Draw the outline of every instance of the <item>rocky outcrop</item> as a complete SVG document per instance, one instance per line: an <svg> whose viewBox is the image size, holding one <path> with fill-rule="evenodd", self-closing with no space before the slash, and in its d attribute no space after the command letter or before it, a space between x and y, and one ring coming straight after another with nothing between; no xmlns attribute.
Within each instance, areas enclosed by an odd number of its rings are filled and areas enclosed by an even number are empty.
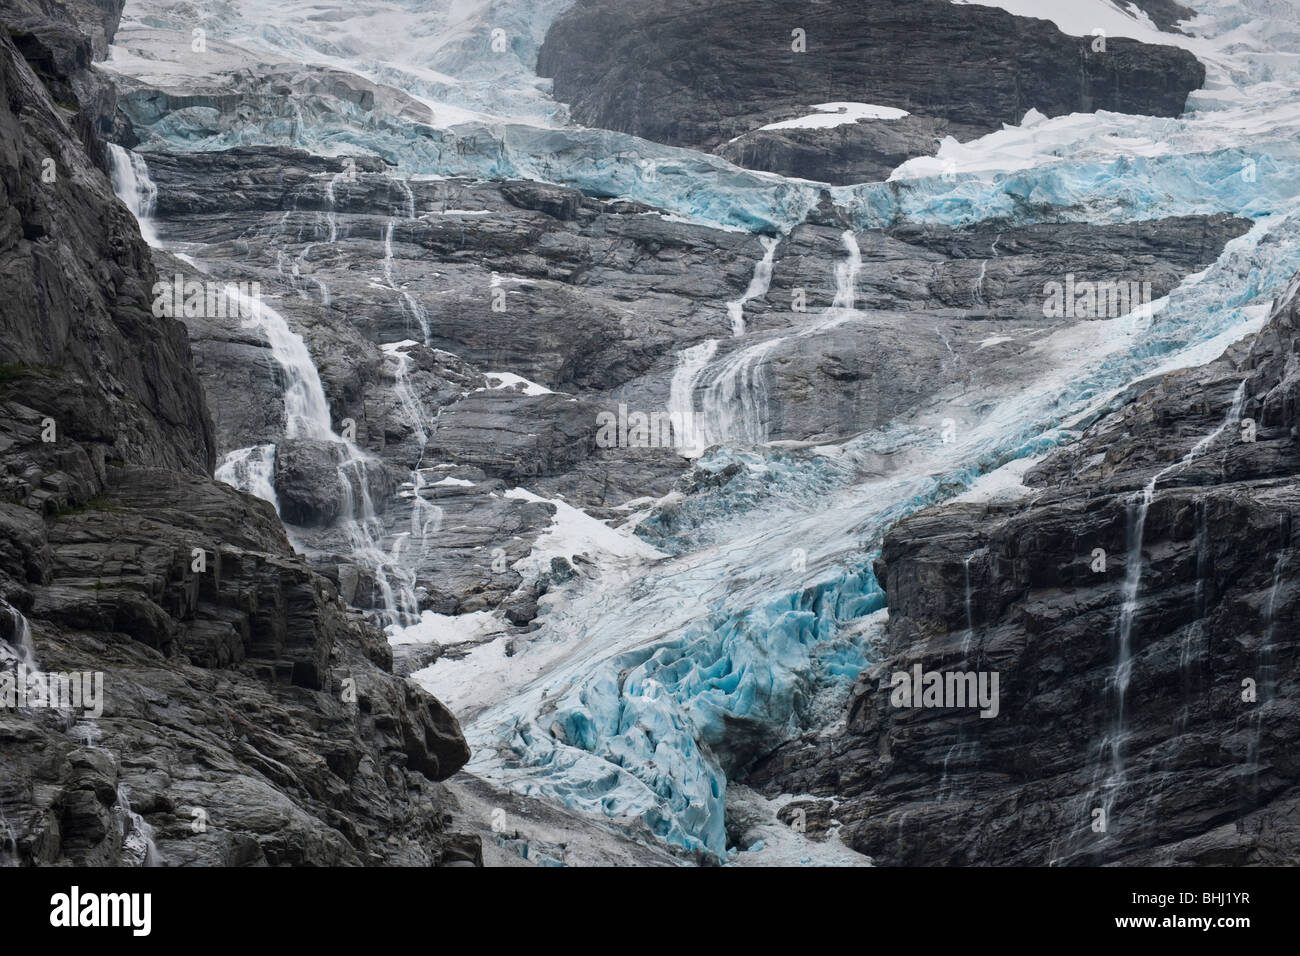
<svg viewBox="0 0 1300 956"><path fill-rule="evenodd" d="M386 552L437 509L438 530L401 544L411 563L418 607L448 613L496 607L525 583L491 554L501 551L514 563L551 524L553 508L501 494L514 485L622 521L628 501L667 494L689 465L676 448L602 448L596 440L600 414L667 409L685 348L714 340L715 360L687 385L708 441L832 441L884 423L950 385L1025 374L1028 350L1062 320L1044 321L1045 286L1069 276L1141 282L1154 299L1215 259L1223 245L1249 228L1248 221L1220 215L1114 225L989 223L962 229L900 225L886 230L850 230L857 253L846 246L847 215L831 204L773 242L770 286L742 305L747 335L735 339L728 305L744 296L768 250L758 238L687 223L637 204L597 199L568 188L531 182L409 179L374 157L325 158L290 149L242 147L219 152L143 154L159 191L153 225L166 243L186 244L199 267L159 252L163 275L258 282L263 297L304 338L321 377L335 427L352 420L358 444L384 465L368 471ZM262 331L254 324L198 315L185 318L224 454L254 445L277 444L274 483L283 519L352 604L369 609L381 601L340 529L339 447L284 439L284 382ZM752 349L756 371L733 401L766 409L765 421L742 419L709 395L727 390L721 376ZM854 255L853 316L834 309Z"/></svg>
<svg viewBox="0 0 1300 956"><path fill-rule="evenodd" d="M758 128L743 133L717 146L714 151L727 160L744 168L779 172L785 175L838 185L886 180L894 169L913 157L932 154L945 136L970 136L970 130L941 118L910 115L897 119L863 119L826 128Z"/></svg>
<svg viewBox="0 0 1300 956"><path fill-rule="evenodd" d="M1196 17L1196 11L1187 6L1178 3L1174 0L1135 0L1134 5L1150 18L1159 29L1169 32L1183 32L1179 27L1180 22L1189 21Z"/></svg>
<svg viewBox="0 0 1300 956"><path fill-rule="evenodd" d="M768 757L754 777L774 790L841 796L836 812L849 844L882 864L1284 864L1293 862L1300 775L1297 763L1297 557L1300 311L1300 279L1278 301L1265 329L1205 368L1172 373L1133 391L1071 446L1030 471L1016 500L950 503L905 520L889 533L876 569L890 602L887 644L880 664L857 681L842 734L789 744ZM891 699L892 675L924 671L999 673L1001 706L993 719L952 707L901 708Z"/></svg>
<svg viewBox="0 0 1300 956"><path fill-rule="evenodd" d="M904 158L931 153L944 134L964 140L1020 122L1031 107L1048 116L1103 110L1162 116L1180 116L1188 93L1203 85L1205 68L1185 50L1118 38L1107 39L1104 52L1093 48L1094 38L1067 37L1048 21L1017 17L987 5L955 5L945 0L864 0L811 6L786 0L701 4L691 0L659 0L631 5L614 0L580 0L553 22L538 56L538 74L554 79L554 91L580 123L631 133L661 143L710 150L754 168L842 184L877 179ZM865 103L902 109L919 118L900 126L877 120L814 132L758 133L763 125L809 115L814 105L837 102Z"/></svg>
<svg viewBox="0 0 1300 956"><path fill-rule="evenodd" d="M83 12L103 28L75 40L72 59L46 54L66 26L31 22L32 10L4 11L0 36L0 221L0 575L4 677L90 673L102 682L101 712L28 700L0 709L0 857L23 864L436 864L479 860L478 839L451 833L444 780L470 757L456 720L439 702L392 672L391 653L381 633L343 605L334 586L295 555L271 506L212 479L217 439L183 324L152 310L156 272L132 215L115 197L81 117L100 112L85 53L103 50L121 7L108 3Z"/></svg>
<svg viewBox="0 0 1300 956"><path fill-rule="evenodd" d="M91 64L104 58L120 20L122 7L120 0L72 0L63 3L52 0L14 0L7 4L3 22L12 42L47 88L56 104L73 114L68 120L83 150L101 170L107 168L102 136L133 143L129 120L118 110L116 86Z"/></svg>

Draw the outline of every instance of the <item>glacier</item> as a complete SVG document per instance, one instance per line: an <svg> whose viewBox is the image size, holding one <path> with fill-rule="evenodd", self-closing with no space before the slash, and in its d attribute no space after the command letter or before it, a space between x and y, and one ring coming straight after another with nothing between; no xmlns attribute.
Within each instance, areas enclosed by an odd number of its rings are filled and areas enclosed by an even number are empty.
<svg viewBox="0 0 1300 956"><path fill-rule="evenodd" d="M1065 30L1183 44L1207 62L1211 75L1180 120L1097 113L1046 119L1032 111L1019 124L903 165L885 182L836 187L741 169L717 157L572 125L530 68L537 46L565 2L380 3L147 2L131 5L108 66L127 81L123 104L149 152L218 150L240 145L286 145L331 155L366 154L382 157L398 176L520 177L574 186L591 195L633 199L700 224L773 236L788 230L828 195L862 230L907 222L957 226L979 223L1121 222L1183 215L1229 213L1256 221L1211 267L1176 288L1154 311L1057 332L1033 346L1029 374L1013 386L954 389L904 418L837 445L786 449L765 444L760 407L735 408L757 394L769 338L716 357L717 341L685 350L673 384L673 409L692 412L696 381L716 384L711 401L737 424L709 437L721 446L690 448L700 469L741 468L722 488L641 515L635 540L601 541L596 581L572 581L542 598L541 628L512 656L487 643L454 666L434 666L415 675L427 689L456 703L475 753L468 769L497 784L612 820L633 834L720 862L730 859L724 823L729 777L765 746L832 721L849 685L873 660L886 600L871 570L886 528L923 507L992 486L1016 489L1004 476L1070 441L1136 381L1208 360L1261 324L1274 297L1300 267L1300 95L1286 81L1300 76L1297 3L1212 0L1185 37L1168 34L1102 0L1079 4L989 3L1050 18ZM289 97L250 97L250 115L236 125L208 107L163 108L149 87L181 84L192 8L209 15L221 69L310 62L382 88L374 110L320 97L305 114ZM458 632L491 633L491 621L447 619L427 613L421 622L390 629L394 643ZM849 230L836 303L822 323L853 315L854 246ZM762 262L732 317L737 338L746 335L743 304L766 290ZM247 474L264 455L247 448L223 466ZM491 49L496 28L513 38L502 52ZM430 43L427 23L439 23L444 39ZM955 439L944 441L943 421L955 422Z"/></svg>

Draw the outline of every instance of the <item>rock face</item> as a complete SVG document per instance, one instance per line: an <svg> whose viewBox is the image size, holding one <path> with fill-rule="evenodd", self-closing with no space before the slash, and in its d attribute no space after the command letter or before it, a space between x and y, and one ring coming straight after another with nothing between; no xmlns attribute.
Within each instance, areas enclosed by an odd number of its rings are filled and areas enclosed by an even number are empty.
<svg viewBox="0 0 1300 956"><path fill-rule="evenodd" d="M913 157L932 153L944 136L967 136L971 133L961 125L926 116L909 115L898 119L858 120L827 128L752 129L714 147L716 153L736 165L750 169L773 171L800 178L840 185L861 182L886 180L894 169Z"/></svg>
<svg viewBox="0 0 1300 956"><path fill-rule="evenodd" d="M1184 50L1111 37L1103 53L1093 49L1093 38L1068 37L1047 21L1016 17L990 6L954 5L945 0L864 0L812 6L787 0L738 0L709 4L678 0L628 4L613 0L580 0L553 22L538 57L538 74L553 78L556 97L569 104L577 122L635 134L657 142L714 151L744 166L841 184L877 179L904 159L933 152L938 139L948 134L962 141L1019 122L1032 107L1047 116L1102 110L1161 116L1180 116L1188 93L1203 85L1205 68ZM813 105L837 102L865 103L902 109L913 115L910 121L868 121L820 131L758 132L761 126L811 114Z"/></svg>
<svg viewBox="0 0 1300 956"><path fill-rule="evenodd" d="M829 740L794 742L769 757L753 777L774 791L837 795L847 843L886 865L1101 863L1150 864L1286 864L1294 858L1300 773L1296 754L1299 592L1296 586L1300 376L1300 278L1277 303L1265 329L1211 365L1158 378L1091 426L1080 441L1030 471L1017 501L948 504L903 521L888 535L877 571L890 605L885 659L854 686L846 729ZM891 702L892 676L918 665L924 671L999 673L1001 708L994 719L951 707L904 709Z"/></svg>
<svg viewBox="0 0 1300 956"><path fill-rule="evenodd" d="M644 206L586 196L574 189L519 181L409 180L373 157L324 158L289 149L242 147L213 153L144 153L158 193L153 225L165 243L184 243L201 269L228 280L258 283L262 296L305 341L321 379L333 424L353 421L358 445L378 463L368 471L382 553L402 549L414 605L443 614L530 604L529 584L511 567L552 524L554 505L503 496L512 486L565 501L602 518L624 518L627 501L667 494L689 466L677 447L600 447L599 417L626 409L651 413L689 402L706 444L840 439L891 420L948 385L1023 375L1034 343L1067 320L1044 320L1044 287L1071 274L1144 283L1154 299L1209 263L1251 224L1229 216L1193 217L1110 226L985 224L965 229L908 226L846 232L833 205L783 236L762 239L678 221ZM338 467L341 446L284 439L284 380L263 331L235 320L185 317L217 430L220 454L274 443L274 484L281 516L317 564L357 607L381 607L384 583L356 567L355 542L337 526L342 513ZM202 280L193 265L159 252L159 272ZM746 336L735 338L730 304L742 300ZM690 373L689 349L710 349L713 359ZM771 281L746 299L766 258Z"/></svg>
<svg viewBox="0 0 1300 956"><path fill-rule="evenodd" d="M1296 844L1295 547L1297 288L1282 299L1263 332L1213 365L1135 388L1090 419L1088 432L994 499L970 495L897 524L875 569L890 603L884 633L869 575L828 583L827 564L860 559L863 539L923 499L945 460L913 443L954 407L953 427L994 424L1001 397L1027 395L1124 316L1214 263L1254 224L1226 214L1112 223L1148 193L1130 189L1116 208L1027 189L1006 193L1009 219L950 228L906 222L905 192L936 188L920 215L963 224L989 208L962 183L841 191L746 173L711 157L628 140L627 133L830 184L881 178L906 159L1041 113L1106 110L1176 117L1206 71L1184 51L1111 38L1105 48L987 6L927 0L824 3L579 0L551 28L539 61L582 128L490 119L443 112L439 74L407 51L377 72L299 62L344 52L332 38L370 17L328 5L292 33L293 57L266 64L280 27L261 25L257 50L213 37L212 56L189 59L190 4L147 4L115 64L118 92L92 66L113 38L121 0L18 0L0 21L0 639L0 669L100 675L104 710L0 705L0 862L55 864L473 864L488 856L540 863L684 861L654 846L647 815L620 836L505 785L590 807L634 777L709 832L718 859L798 820L823 851L834 833L879 864L1280 862ZM894 706L892 675L912 669L998 673L997 714ZM246 284L262 315L159 306L157 282ZM889 106L909 114L810 129L779 125L833 101ZM605 419L670 413L688 419L647 440L611 439ZM105 174L128 175L108 142L129 146L147 245ZM460 94L505 71L479 72L475 12L443 64L470 63ZM495 783L457 774L471 755L455 715L407 678L445 687ZM1108 283L1086 311L1054 312L1052 287ZM596 735L571 768L516 744L573 741ZM527 50L539 40L551 1L510 10ZM1170 0L1136 4L1167 31L1192 13ZM841 611L854 623L801 659ZM867 501L909 485L913 467L922 498ZM745 787L802 797L771 808ZM560 772L540 790L526 773L541 764ZM1272 208L1237 196L1216 208ZM817 732L775 747L797 725Z"/></svg>
<svg viewBox="0 0 1300 956"><path fill-rule="evenodd" d="M0 39L0 221L0 594L5 680L13 682L20 666L42 674L96 674L102 683L102 711L34 705L0 710L0 857L23 864L433 864L479 860L478 839L451 833L443 781L470 757L456 720L438 701L392 672L391 653L381 633L343 605L334 586L295 555L271 506L211 478L218 439L182 323L153 313L154 266L131 213L114 196L94 133L111 121L88 63L90 51L102 54L121 10L113 3L73 8L73 18L90 32L72 37L66 22L45 22L43 7L6 7Z"/></svg>

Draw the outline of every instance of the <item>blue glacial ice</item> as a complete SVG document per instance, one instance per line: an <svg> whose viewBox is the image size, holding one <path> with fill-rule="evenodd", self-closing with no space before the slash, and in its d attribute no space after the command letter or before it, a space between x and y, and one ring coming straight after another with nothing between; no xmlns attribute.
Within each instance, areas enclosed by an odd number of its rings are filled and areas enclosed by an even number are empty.
<svg viewBox="0 0 1300 956"><path fill-rule="evenodd" d="M936 157L906 163L889 182L833 187L740 169L714 156L655 144L625 134L571 127L530 69L536 46L565 0L268 4L251 0L170 5L162 0L132 2L111 68L148 86L178 84L194 69L185 52L194 10L219 25L212 48L232 70L262 63L317 63L393 89L367 111L337 98L300 108L291 97L248 97L248 114L237 122L202 104L166 111L146 88L127 95L124 104L148 149L211 150L249 144L292 145L331 155L368 152L407 176L523 177L570 185L593 195L630 198L704 225L772 233L798 223L826 191L863 229L899 223L1110 222L1226 212L1257 220L1211 267L1174 291L1153 318L1133 316L1059 332L1034 346L1033 372L1013 385L947 393L926 408L836 448L800 451L722 447L698 461L704 467L745 466L726 487L645 517L642 531L668 557L607 561L594 584L557 591L543 599L543 625L464 724L475 751L470 770L519 792L553 799L689 851L725 859L724 809L728 778L761 748L832 720L854 677L874 660L885 600L870 570L886 529L903 516L966 491L983 476L1068 442L1125 387L1159 371L1208 361L1263 320L1271 299L1300 268L1300 107L1292 0L1202 0L1198 36L1181 39L1210 65L1210 78L1180 120L1103 113L1046 119L1030 114L1022 123L969 144L945 143ZM373 43L385 31L404 40L391 55L377 56ZM942 443L937 425L947 417L959 422L957 441ZM511 38L502 54L488 53L493 28Z"/></svg>
<svg viewBox="0 0 1300 956"><path fill-rule="evenodd" d="M1157 372L1210 360L1264 319L1273 295L1300 269L1300 216L1262 223L1230 246L1215 265L1174 292L1151 319L1135 316L1060 333L1044 346L1053 356L1037 379L997 393L955 395L929 412L853 440L833 458L772 450L759 468L689 506L705 511L668 549L678 556L648 567L611 569L598 587L558 597L548 607L537 653L558 655L539 678L515 688L467 726L476 753L470 769L518 790L606 816L681 847L721 857L726 851L723 814L727 773L753 756L754 741L776 742L827 721L812 703L826 687L840 695L872 658L872 639L883 597L870 569L886 528L912 512L965 491L980 477L1018 459L1038 457L1068 441L1130 383ZM905 461L895 473L865 480L853 462L884 454ZM961 421L960 440L943 445L936 425L946 415ZM727 461L754 455L724 449L714 454ZM801 551L807 571L792 572Z"/></svg>

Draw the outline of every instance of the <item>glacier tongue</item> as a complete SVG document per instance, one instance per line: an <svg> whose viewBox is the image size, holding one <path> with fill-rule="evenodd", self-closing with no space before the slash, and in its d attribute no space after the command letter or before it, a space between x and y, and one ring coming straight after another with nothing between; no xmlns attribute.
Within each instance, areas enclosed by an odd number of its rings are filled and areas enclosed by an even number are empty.
<svg viewBox="0 0 1300 956"><path fill-rule="evenodd" d="M1121 389L1155 371L1201 362L1258 324L1261 308L1300 268L1300 217L1286 214L1300 197L1300 96L1282 80L1300 75L1294 44L1295 2L1247 3L1206 0L1192 38L1161 34L1154 41L1189 45L1210 64L1212 81L1181 120L1162 120L1102 113L1044 119L1031 112L1019 125L900 166L891 182L832 187L736 168L722 159L609 131L572 128L531 71L532 57L547 25L569 0L531 2L187 3L148 0L132 4L109 68L137 83L123 103L149 148L188 151L256 144L292 144L325 154L378 154L408 176L516 177L572 184L594 195L626 197L716 227L779 232L803 220L826 195L861 229L906 222L960 225L990 220L1111 222L1223 211L1256 218L1252 231L1229 245L1216 264L1172 293L1153 318L1133 315L1061 331L1036 344L1021 382L955 389L906 417L840 445L796 451L767 447L762 368L782 339L747 330L743 305L767 289L775 239L731 314L736 347L718 358L715 338L681 350L671 384L670 409L693 414L699 397L707 431L686 450L707 470L738 464L741 474L723 489L680 503L697 518L685 532L669 528L654 511L641 524L666 540L670 558L629 547L602 559L592 579L575 581L542 599L542 627L485 681L462 718L475 749L471 770L500 784L610 818L638 834L720 859L727 855L724 815L729 776L784 737L832 722L826 708L873 658L873 640L885 599L870 570L885 528L920 508L966 491L1004 465L1036 457L1067 441ZM376 99L371 110L303 81L299 97L249 98L252 117L234 123L203 107L162 112L149 86L181 90L194 81L186 50L195 10L223 28L212 37L213 73L281 64L314 63ZM847 230L833 309L793 335L811 334L854 316L859 248ZM1038 7L1071 31L1090 17L1122 18L1111 35L1154 29L1111 4L1090 0L1082 14L1065 3ZM322 395L290 390L290 427L334 436ZM266 453L246 448L222 463L252 491L270 481ZM435 693L444 679L468 694L460 672L435 666L417 676ZM120 182L139 182L134 158L113 155ZM372 542L358 541L382 568L394 560ZM416 627L441 634L449 621L427 614ZM341 238L330 183L329 241ZM356 502L362 538L374 503ZM437 517L422 514L411 535L424 534ZM287 373L302 362L280 349ZM419 498L422 476L417 468L409 489ZM496 29L505 31L506 49L494 49ZM424 338L430 317L414 315ZM391 356L406 374L400 347Z"/></svg>
<svg viewBox="0 0 1300 956"><path fill-rule="evenodd" d="M756 505L748 478L728 485L725 493L692 504L709 510L711 545L688 537L677 542L679 557L652 565L608 567L593 586L550 597L541 633L519 653L521 682L497 687L495 703L469 720L473 771L517 790L609 816L636 832L643 827L662 840L722 858L726 851L722 821L727 775L758 755L750 749L829 722L813 703L827 687L844 689L872 659L870 638L860 623L884 603L870 568L884 530L907 514L958 493L1010 461L1038 457L1073 438L1080 426L1135 379L1207 360L1259 323L1261 308L1300 266L1300 216L1260 225L1230 245L1218 263L1176 291L1153 318L1138 315L1061 331L1039 345L1041 373L1017 386L963 393L846 444L836 454L771 452L751 461L752 480L766 488L766 501ZM903 464L884 477L864 478L865 464L885 456ZM944 443L939 424L948 415L959 420L955 440ZM534 654L548 657L534 672L525 662Z"/></svg>

